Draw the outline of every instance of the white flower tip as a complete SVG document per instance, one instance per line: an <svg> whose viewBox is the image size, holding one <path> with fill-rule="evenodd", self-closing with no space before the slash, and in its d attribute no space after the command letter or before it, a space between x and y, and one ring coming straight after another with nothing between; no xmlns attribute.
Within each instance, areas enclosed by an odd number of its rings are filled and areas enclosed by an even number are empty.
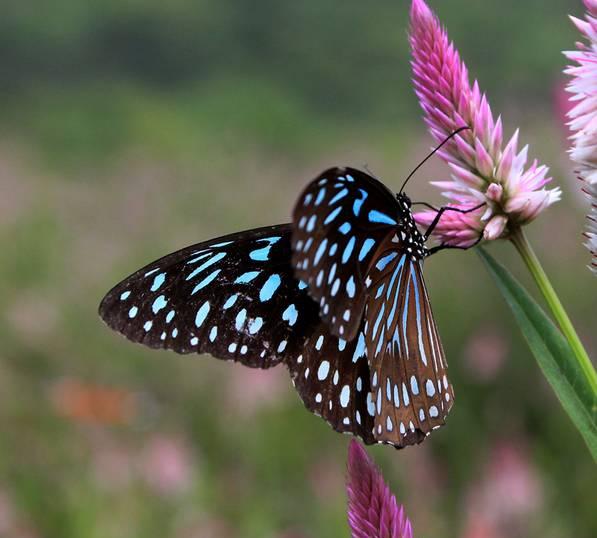
<svg viewBox="0 0 597 538"><path fill-rule="evenodd" d="M503 233L505 229L506 225L508 221L507 217L500 215L495 215L487 224L483 232L483 238L486 240L494 240L499 238Z"/></svg>
<svg viewBox="0 0 597 538"><path fill-rule="evenodd" d="M548 205L550 205L561 200L562 194L560 187L555 187L555 188L548 191L549 194Z"/></svg>
<svg viewBox="0 0 597 538"><path fill-rule="evenodd" d="M501 200L503 193L503 187L496 183L491 183L488 188L486 192L486 197L494 202L498 202Z"/></svg>

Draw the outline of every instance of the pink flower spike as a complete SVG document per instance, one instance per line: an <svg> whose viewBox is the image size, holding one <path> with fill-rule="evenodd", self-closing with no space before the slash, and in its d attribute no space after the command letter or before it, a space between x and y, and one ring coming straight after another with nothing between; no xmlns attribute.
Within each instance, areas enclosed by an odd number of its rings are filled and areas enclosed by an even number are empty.
<svg viewBox="0 0 597 538"><path fill-rule="evenodd" d="M597 275L597 0L584 0L587 11L585 20L570 18L586 40L588 44L578 43L578 51L565 52L566 57L576 64L566 68L565 73L573 77L566 89L573 95L569 99L574 105L568 113L572 144L569 157L578 164L578 173L583 185L582 190L587 196L591 205L586 229L584 235L587 240L585 244L589 251L592 259L589 268Z"/></svg>
<svg viewBox="0 0 597 538"><path fill-rule="evenodd" d="M463 131L437 153L450 165L452 172L451 180L439 182L451 206L466 209L485 203L485 207L465 215L447 211L433 233L443 244L466 247L474 244L480 235L486 240L507 238L512 231L534 219L541 211L560 199L560 188L548 190L543 187L549 182L547 167L532 164L527 170L527 148L518 149L518 130L503 148L503 130L501 118L494 119L487 97L481 91L476 80L471 87L467 69L439 21L424 0L411 0L411 24L409 40L411 44L413 80L415 91L424 113L424 119L434 139L439 143L459 127L468 126L469 130ZM434 212L424 211L414 216L418 223L431 222ZM585 0L593 5L597 5L597 0ZM597 24L591 27L597 37ZM471 231L476 231L476 235L471 237Z"/></svg>
<svg viewBox="0 0 597 538"><path fill-rule="evenodd" d="M348 518L353 538L413 538L411 523L405 515L403 507L398 505L394 496L384 481L380 472L364 449L354 438L350 443L348 454L348 474L347 481L348 503Z"/></svg>

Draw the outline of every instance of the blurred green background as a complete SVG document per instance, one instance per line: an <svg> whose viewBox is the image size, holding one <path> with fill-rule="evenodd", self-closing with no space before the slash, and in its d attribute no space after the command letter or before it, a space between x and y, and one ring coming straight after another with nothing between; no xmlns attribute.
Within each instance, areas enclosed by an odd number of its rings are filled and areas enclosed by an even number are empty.
<svg viewBox="0 0 597 538"><path fill-rule="evenodd" d="M411 87L407 41L408 2L382 0L374 3L328 1L103 0L97 1L56 0L50 3L3 2L0 30L0 537L39 537L256 537L298 538L348 535L344 481L347 440L303 409L283 367L261 373L205 357L182 357L133 345L109 331L95 313L101 296L117 281L153 259L191 243L242 229L287 221L296 193L325 167L338 164L369 168L395 190L432 145ZM427 261L426 276L458 400L445 426L422 445L398 452L388 447L369 448L414 523L415 535L471 538L597 536L595 468L587 450L546 383L503 302L474 252L445 252ZM583 13L580 1L451 0L432 3L497 112L502 114L508 135L519 125L532 153L549 166L565 197L527 230L591 354L595 354L595 280L584 267L589 256L580 243L585 205L567 157L561 50L572 48L577 37L566 15ZM445 179L448 169L436 158L408 186L412 198L440 202L428 179ZM489 250L532 287L510 244L495 244Z"/></svg>

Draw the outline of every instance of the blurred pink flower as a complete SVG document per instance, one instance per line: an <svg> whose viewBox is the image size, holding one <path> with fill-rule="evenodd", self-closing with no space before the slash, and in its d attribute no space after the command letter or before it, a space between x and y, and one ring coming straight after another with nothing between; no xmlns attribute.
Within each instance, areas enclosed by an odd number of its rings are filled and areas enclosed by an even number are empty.
<svg viewBox="0 0 597 538"><path fill-rule="evenodd" d="M266 370L254 369L249 369L237 364L232 366L227 387L227 400L231 405L233 414L251 417L264 408L279 402L289 391L289 385L286 372L280 368L274 368Z"/></svg>
<svg viewBox="0 0 597 538"><path fill-rule="evenodd" d="M194 513L194 517L188 521L183 521L179 526L175 534L175 538L232 538L238 535L234 531L224 520L215 518L206 514L202 514L198 516Z"/></svg>
<svg viewBox="0 0 597 538"><path fill-rule="evenodd" d="M570 119L569 126L573 133L570 154L571 158L579 165L578 171L580 178L584 183L583 190L589 199L591 207L588 217L588 224L584 235L587 239L585 244L592 256L590 268L597 275L597 0L584 0L587 13L584 20L573 17L570 18L589 44L577 43L578 50L565 52L566 57L576 64L569 67L564 72L572 77L567 90L574 95L570 98L576 105L567 113Z"/></svg>
<svg viewBox="0 0 597 538"><path fill-rule="evenodd" d="M538 474L525 448L517 442L502 440L491 450L487 463L478 480L469 491L467 505L467 530L464 535L468 537L495 536L524 536L528 534L531 515L540 509L543 499L543 490ZM470 529L477 529L476 534Z"/></svg>
<svg viewBox="0 0 597 538"><path fill-rule="evenodd" d="M452 132L465 125L471 128L455 136L438 154L451 166L452 180L432 182L443 190L443 195L450 199L453 207L467 210L485 203L481 209L465 214L449 211L444 214L434 233L443 243L458 246L472 246L480 236L487 240L507 237L511 230L532 220L543 210L560 198L560 189L547 190L543 187L551 180L547 176L548 168L535 161L526 169L528 146L519 151L517 130L503 149L503 131L501 118L494 120L488 101L475 82L471 88L467 69L437 18L423 0L412 0L410 40L415 91L425 115L425 122L436 141L441 142ZM429 226L436 214L433 210L416 213L416 222Z"/></svg>
<svg viewBox="0 0 597 538"><path fill-rule="evenodd" d="M487 325L481 327L475 331L467 343L464 352L465 358L467 363L468 369L477 380L486 382L492 380L497 374L503 365L509 350L509 341L506 334L499 331L497 327Z"/></svg>
<svg viewBox="0 0 597 538"><path fill-rule="evenodd" d="M189 489L191 485L194 468L189 449L185 443L180 439L163 435L158 435L151 439L142 454L141 467L142 476L151 488L159 494L167 496L183 493Z"/></svg>
<svg viewBox="0 0 597 538"><path fill-rule="evenodd" d="M405 515L402 506L398 506L395 497L385 483L381 474L362 446L354 439L349 444L347 489L348 495L348 518L353 538L413 538L411 523Z"/></svg>
<svg viewBox="0 0 597 538"><path fill-rule="evenodd" d="M0 536L4 537L19 538L37 538L39 535L35 529L31 526L29 522L25 520L19 512L16 505L6 491L0 489Z"/></svg>
<svg viewBox="0 0 597 538"><path fill-rule="evenodd" d="M135 466L135 456L134 451L131 447L119 442L111 437L100 435L93 435L91 440L92 442L91 446L93 470L97 484L102 488L108 490L121 490L127 488L132 482L135 476L136 471Z"/></svg>

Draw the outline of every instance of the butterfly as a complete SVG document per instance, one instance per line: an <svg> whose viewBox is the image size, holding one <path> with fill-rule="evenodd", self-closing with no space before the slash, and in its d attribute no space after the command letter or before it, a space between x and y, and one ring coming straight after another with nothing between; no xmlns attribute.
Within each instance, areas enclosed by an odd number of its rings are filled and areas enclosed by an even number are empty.
<svg viewBox="0 0 597 538"><path fill-rule="evenodd" d="M294 386L308 410L326 420L335 431L357 435L366 443L387 443L399 448L421 442L431 431L443 425L454 400L454 391L447 377L447 365L422 273L424 259L435 250L425 248L432 227L422 236L412 216L410 199L402 192L395 196L383 183L368 174L353 168L331 168L312 181L299 197L292 214L292 222L237 233L193 245L166 256L142 268L114 287L102 301L98 312L108 326L135 342L154 348L170 349L182 354L207 353L219 359L235 361L254 368L269 368L283 362L289 370ZM436 222L447 207L438 211Z"/></svg>

